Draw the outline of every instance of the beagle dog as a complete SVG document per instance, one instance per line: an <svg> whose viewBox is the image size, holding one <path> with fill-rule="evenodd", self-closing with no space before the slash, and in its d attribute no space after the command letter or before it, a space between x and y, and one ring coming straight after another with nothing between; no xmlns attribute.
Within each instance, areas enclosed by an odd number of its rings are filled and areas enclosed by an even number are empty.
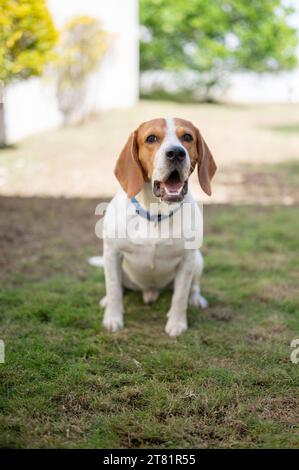
<svg viewBox="0 0 299 470"><path fill-rule="evenodd" d="M203 308L207 307L207 301L201 296L199 280L203 269L203 259L199 249L202 230L202 211L188 190L188 178L197 165L198 181L204 192L211 196L211 181L216 171L216 165L209 149L198 129L189 121L177 118L161 118L142 123L129 137L116 163L115 174L122 188L109 204L103 222L103 241L106 294L100 303L104 308L103 326L112 333L122 328L124 323L123 292L124 288L141 291L146 305L156 301L161 290L168 288L174 288L165 331L170 336L175 337L187 330L187 304ZM192 233L197 235L195 243L191 244L184 230L188 224L192 229Z"/></svg>

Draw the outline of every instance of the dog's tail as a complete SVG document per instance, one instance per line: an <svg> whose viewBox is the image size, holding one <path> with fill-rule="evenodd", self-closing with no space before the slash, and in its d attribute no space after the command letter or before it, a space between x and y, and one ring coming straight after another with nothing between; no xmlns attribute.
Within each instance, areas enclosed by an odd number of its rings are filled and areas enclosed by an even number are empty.
<svg viewBox="0 0 299 470"><path fill-rule="evenodd" d="M104 257L102 256L93 256L88 259L88 263L93 266L98 267L104 267Z"/></svg>

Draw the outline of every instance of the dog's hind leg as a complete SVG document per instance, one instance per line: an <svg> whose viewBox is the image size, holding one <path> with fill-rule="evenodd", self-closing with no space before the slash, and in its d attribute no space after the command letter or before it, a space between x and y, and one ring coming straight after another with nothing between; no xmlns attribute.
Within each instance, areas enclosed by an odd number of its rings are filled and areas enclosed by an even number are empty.
<svg viewBox="0 0 299 470"><path fill-rule="evenodd" d="M202 255L200 251L198 251L200 250L196 251L196 268L192 281L189 298L189 305L202 308L206 308L208 307L208 303L206 299L201 295L200 286L200 280L203 270L203 266L204 264Z"/></svg>
<svg viewBox="0 0 299 470"><path fill-rule="evenodd" d="M151 304L155 302L158 299L159 295L159 290L154 288L149 288L142 291L143 298L143 302L146 304Z"/></svg>

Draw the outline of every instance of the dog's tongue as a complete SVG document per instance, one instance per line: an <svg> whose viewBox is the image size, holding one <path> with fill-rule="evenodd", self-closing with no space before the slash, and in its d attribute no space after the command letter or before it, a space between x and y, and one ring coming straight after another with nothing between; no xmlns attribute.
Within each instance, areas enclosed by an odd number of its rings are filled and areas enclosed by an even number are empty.
<svg viewBox="0 0 299 470"><path fill-rule="evenodd" d="M180 179L179 175L175 170L165 182L161 182L161 188L165 190L168 193L179 193L183 185L183 183Z"/></svg>
<svg viewBox="0 0 299 470"><path fill-rule="evenodd" d="M182 187L183 183L180 181L169 180L165 182L161 182L161 187L165 189L168 193L178 193Z"/></svg>

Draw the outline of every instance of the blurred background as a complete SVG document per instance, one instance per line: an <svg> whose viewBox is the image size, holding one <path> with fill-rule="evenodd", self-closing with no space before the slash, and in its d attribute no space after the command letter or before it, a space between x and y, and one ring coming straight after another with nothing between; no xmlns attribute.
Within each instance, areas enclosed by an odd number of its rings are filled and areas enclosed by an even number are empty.
<svg viewBox="0 0 299 470"><path fill-rule="evenodd" d="M298 2L290 0L263 0L248 2L244 0L191 0L187 2L180 0L30 0L14 1L1 0L1 32L0 51L2 94L0 120L0 193L4 195L41 196L111 197L118 186L113 174L115 160L129 133L142 121L156 117L177 116L189 119L199 126L215 156L219 169L214 185L213 202L233 202L248 201L293 203L298 197L296 190L299 150L299 92L298 43L299 11ZM196 197L207 201L193 177L192 187Z"/></svg>

